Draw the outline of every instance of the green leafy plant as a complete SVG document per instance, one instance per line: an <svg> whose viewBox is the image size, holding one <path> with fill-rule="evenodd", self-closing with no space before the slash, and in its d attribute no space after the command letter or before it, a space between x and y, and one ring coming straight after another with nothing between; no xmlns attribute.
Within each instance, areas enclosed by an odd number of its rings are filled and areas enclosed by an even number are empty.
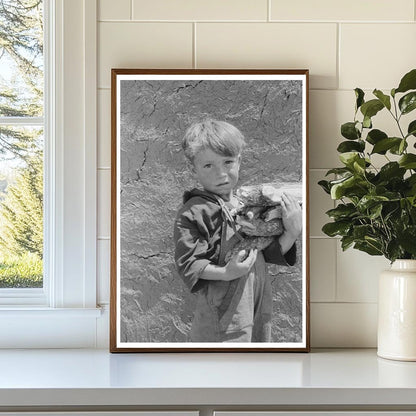
<svg viewBox="0 0 416 416"><path fill-rule="evenodd" d="M354 90L356 95L354 120L343 124L341 128L341 134L345 140L340 143L337 149L343 166L329 170L326 175L335 175L335 180L320 180L319 185L337 202L337 207L326 212L333 221L324 225L322 229L325 234L332 237L340 236L343 250L352 247L372 255L382 255L392 262L398 259L416 259L416 156L415 152L416 120L405 122L403 117L416 109L416 68L403 76L397 88L393 88L388 95L376 88L373 92L374 97L366 102L364 91L358 87ZM381 111L388 112L395 122L395 133L388 133L373 127L373 117ZM380 157L386 160L382 166L375 160Z"/></svg>

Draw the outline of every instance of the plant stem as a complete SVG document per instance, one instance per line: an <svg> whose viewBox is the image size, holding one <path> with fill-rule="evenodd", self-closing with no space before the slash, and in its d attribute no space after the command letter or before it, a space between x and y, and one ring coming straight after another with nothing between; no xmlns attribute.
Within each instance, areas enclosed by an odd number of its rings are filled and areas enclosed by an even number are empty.
<svg viewBox="0 0 416 416"><path fill-rule="evenodd" d="M402 114L401 113L399 117L398 115L397 106L395 98L393 98L394 107L395 111L395 115L393 114L391 110L389 110L389 112L392 116L396 123L399 129L401 135L404 139L406 138L401 128L399 120L400 120Z"/></svg>

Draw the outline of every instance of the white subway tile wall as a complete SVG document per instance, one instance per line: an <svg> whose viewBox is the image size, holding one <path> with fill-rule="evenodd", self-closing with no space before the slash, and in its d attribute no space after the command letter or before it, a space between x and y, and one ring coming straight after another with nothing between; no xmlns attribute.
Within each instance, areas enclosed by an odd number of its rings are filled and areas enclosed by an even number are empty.
<svg viewBox="0 0 416 416"><path fill-rule="evenodd" d="M354 111L355 95L354 91L320 90L310 90L310 106L309 133L310 146L309 151L309 168L314 169L324 168L326 169L341 165L338 157L337 146L342 141L342 137L340 133L340 125L346 121L352 121L354 117Z"/></svg>
<svg viewBox="0 0 416 416"><path fill-rule="evenodd" d="M97 128L99 139L97 145L97 165L102 168L111 168L111 93L110 89L100 89L98 92L97 106L98 116L98 123Z"/></svg>
<svg viewBox="0 0 416 416"><path fill-rule="evenodd" d="M320 229L328 219L324 213L335 205L316 183L324 177L326 170L339 164L336 149L337 143L341 141L340 125L354 118L354 87L361 87L369 96L374 88L389 90L397 85L401 75L416 66L416 39L415 0L341 0L334 2L330 0L291 0L241 0L155 0L151 2L144 0L98 0L98 130L99 134L97 158L98 162L98 299L103 304L109 303L110 225L110 177L111 155L110 108L110 68L306 68L310 69L309 170L310 190L311 343L313 347L376 347L377 319L377 277L380 270L389 266L386 260L351 250L342 253L338 239L329 239ZM391 129L393 123L387 114L375 119L379 128Z"/></svg>
<svg viewBox="0 0 416 416"><path fill-rule="evenodd" d="M116 0L118 1L110 0L100 0L98 4L98 8L97 12L99 20L131 20L131 10L132 6L131 4L131 0Z"/></svg>
<svg viewBox="0 0 416 416"><path fill-rule="evenodd" d="M110 281L109 277L110 273L110 239L99 239L97 245L97 273L98 277L97 288L97 300L99 304L105 303L104 304L108 303L110 295Z"/></svg>
<svg viewBox="0 0 416 416"><path fill-rule="evenodd" d="M338 241L337 239L317 238L312 238L310 241L310 300L313 302L335 302L336 298L336 281L334 277L336 274L336 256Z"/></svg>
<svg viewBox="0 0 416 416"><path fill-rule="evenodd" d="M339 82L340 88L349 89L359 86L363 89L390 89L397 83L401 76L416 64L416 23L379 23L370 24L340 24L340 46L339 44L340 69Z"/></svg>
<svg viewBox="0 0 416 416"><path fill-rule="evenodd" d="M99 24L98 34L99 38L98 51L98 82L99 88L111 88L111 68L135 68L139 67L146 68L192 68L193 23L177 23L173 22L163 23L146 22L142 23L132 22L112 22L106 21Z"/></svg>
<svg viewBox="0 0 416 416"><path fill-rule="evenodd" d="M383 257L375 256L368 256L367 254L357 250L350 250L342 251L340 244L337 244L337 283L336 300L339 302L369 302L376 303L378 290L378 277L381 271L389 267L389 261Z"/></svg>
<svg viewBox="0 0 416 416"><path fill-rule="evenodd" d="M268 0L226 0L199 0L195 1L189 0L154 0L150 1L146 0L133 0L133 20L169 20L214 21L235 20L252 21L267 21L268 15Z"/></svg>
<svg viewBox="0 0 416 416"><path fill-rule="evenodd" d="M339 22L348 21L413 21L413 17L414 0L396 0L393 2L390 0L351 0L347 1L319 0L310 1L302 0L271 0L271 20L294 20L317 21L335 21Z"/></svg>
<svg viewBox="0 0 416 416"><path fill-rule="evenodd" d="M315 302L311 302L311 345L317 347L346 348L364 348L375 347L377 344L377 304L373 303L347 303L335 302L331 303Z"/></svg>
<svg viewBox="0 0 416 416"><path fill-rule="evenodd" d="M110 233L111 191L111 170L107 168L99 168L97 176L98 202L98 210L97 217L98 225L97 230L98 234L98 238L110 238Z"/></svg>
<svg viewBox="0 0 416 416"><path fill-rule="evenodd" d="M335 88L337 84L337 25L330 23L319 23L315 24L303 23L201 23L196 25L196 68L282 68L286 69L301 68L308 68L310 72L310 80L311 88L321 88L326 89Z"/></svg>

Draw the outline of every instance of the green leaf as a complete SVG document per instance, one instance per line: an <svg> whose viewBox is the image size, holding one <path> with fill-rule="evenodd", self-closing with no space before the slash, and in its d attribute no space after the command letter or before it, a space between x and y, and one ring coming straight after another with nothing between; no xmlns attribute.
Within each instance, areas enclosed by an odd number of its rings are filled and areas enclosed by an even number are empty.
<svg viewBox="0 0 416 416"><path fill-rule="evenodd" d="M322 231L327 235L331 237L335 237L336 235L340 235L342 236L348 233L348 231L351 227L351 223L348 221L341 221L337 222L334 222L325 224L322 228Z"/></svg>
<svg viewBox="0 0 416 416"><path fill-rule="evenodd" d="M386 133L382 131L377 129L374 129L370 131L367 136L366 141L373 145L374 145L381 140L382 140L388 137L388 136Z"/></svg>
<svg viewBox="0 0 416 416"><path fill-rule="evenodd" d="M335 220L343 219L348 218L356 214L357 212L356 208L355 208L354 204L348 203L350 204L340 204L335 208L327 211L326 213L327 215Z"/></svg>
<svg viewBox="0 0 416 416"><path fill-rule="evenodd" d="M413 174L407 178L406 181L409 185L410 186L416 186L416 174Z"/></svg>
<svg viewBox="0 0 416 416"><path fill-rule="evenodd" d="M408 186L408 190L406 194L406 195L415 196L416 196L416 174L414 174L404 180ZM416 224L416 221L415 222Z"/></svg>
<svg viewBox="0 0 416 416"><path fill-rule="evenodd" d="M400 167L399 163L395 162L390 162L381 167L381 168L378 174L378 178L379 177L381 181L388 181L393 177L399 178L402 179L406 171L406 169Z"/></svg>
<svg viewBox="0 0 416 416"><path fill-rule="evenodd" d="M400 166L401 167L407 169L416 169L416 155L414 154L408 153L410 154L406 154L401 157L398 162Z"/></svg>
<svg viewBox="0 0 416 416"><path fill-rule="evenodd" d="M346 152L344 153L339 155L339 158L341 162L347 166L353 165L352 164L354 160L355 160L358 155L356 152Z"/></svg>
<svg viewBox="0 0 416 416"><path fill-rule="evenodd" d="M373 207L381 202L390 200L387 197L378 195L364 195L361 199L359 203L358 202L357 207L360 211L364 212Z"/></svg>
<svg viewBox="0 0 416 416"><path fill-rule="evenodd" d="M366 164L366 160L361 158L354 161L353 166L354 171L358 173L362 174L365 172Z"/></svg>
<svg viewBox="0 0 416 416"><path fill-rule="evenodd" d="M398 203L392 203L387 206L385 211L384 216L385 221L389 221L396 222L397 220L397 216L398 216L400 212L400 208Z"/></svg>
<svg viewBox="0 0 416 416"><path fill-rule="evenodd" d="M399 258L402 256L402 251L400 248L400 246L398 240L395 238L389 241L387 245L387 252L389 257L387 257L391 260Z"/></svg>
<svg viewBox="0 0 416 416"><path fill-rule="evenodd" d="M339 199L345 196L349 193L355 194L360 192L359 186L361 186L362 182L359 177L355 176L351 176L351 177L343 179L335 184L331 187L331 198L335 200Z"/></svg>
<svg viewBox="0 0 416 416"><path fill-rule="evenodd" d="M412 196L413 200L411 203L412 207L410 210L411 217L414 224L416 223L416 195Z"/></svg>
<svg viewBox="0 0 416 416"><path fill-rule="evenodd" d="M408 127L408 135L412 135L416 137L416 120L415 120L411 122Z"/></svg>
<svg viewBox="0 0 416 416"><path fill-rule="evenodd" d="M402 141L402 139L394 137L391 138L389 137L379 141L375 144L371 153L374 154L384 154L389 150L395 146L399 147Z"/></svg>
<svg viewBox="0 0 416 416"><path fill-rule="evenodd" d="M365 150L365 143L362 139L357 141L347 141L341 142L337 148L337 151L341 153L349 152L353 151L362 152Z"/></svg>
<svg viewBox="0 0 416 416"><path fill-rule="evenodd" d="M351 172L351 169L350 169L346 167L341 167L343 168L335 168L331 169L326 172L326 176L331 175L329 174L343 175Z"/></svg>
<svg viewBox="0 0 416 416"><path fill-rule="evenodd" d="M406 251L414 255L416 254L416 226L412 226L407 228L399 235L398 240L399 243L402 248Z"/></svg>
<svg viewBox="0 0 416 416"><path fill-rule="evenodd" d="M344 179L338 181L334 181L330 191L331 198L334 199L340 199L344 194L345 189L349 186L353 186L353 185L356 180L354 176L352 176L348 178L342 178Z"/></svg>
<svg viewBox="0 0 416 416"><path fill-rule="evenodd" d="M390 98L389 96L384 94L381 90L374 89L373 94L381 101L385 108L386 107L389 111L391 108L391 103Z"/></svg>
<svg viewBox="0 0 416 416"><path fill-rule="evenodd" d="M412 69L411 71L404 75L400 82L399 86L396 90L395 88L395 93L400 92L405 92L412 89L416 89L416 69Z"/></svg>
<svg viewBox="0 0 416 416"><path fill-rule="evenodd" d="M407 199L412 207L416 207L416 195L412 193L411 196L407 197ZM416 213L414 209L410 209L412 210L410 211L412 219L416 222Z"/></svg>
<svg viewBox="0 0 416 416"><path fill-rule="evenodd" d="M358 128L357 127L357 122L348 122L341 125L341 135L345 138L349 140L355 140L360 138L361 134Z"/></svg>
<svg viewBox="0 0 416 416"><path fill-rule="evenodd" d="M351 247L354 242L354 238L352 236L346 235L348 236L343 236L341 240L341 246L343 251L344 251Z"/></svg>
<svg viewBox="0 0 416 416"><path fill-rule="evenodd" d="M363 90L359 88L355 88L356 102L356 111L358 111L358 110L364 102L364 96L365 94Z"/></svg>
<svg viewBox="0 0 416 416"><path fill-rule="evenodd" d="M375 256L382 255L381 247L379 248L376 246L375 248L374 245L369 242L356 242L354 246L354 248L367 253L367 254ZM374 243L374 239L372 242Z"/></svg>
<svg viewBox="0 0 416 416"><path fill-rule="evenodd" d="M399 107L402 114L406 114L412 111L416 108L416 92L411 92L403 96L399 101Z"/></svg>
<svg viewBox="0 0 416 416"><path fill-rule="evenodd" d="M330 185L329 181L323 180L322 180L318 182L318 185L322 187L322 188L326 193L330 194Z"/></svg>
<svg viewBox="0 0 416 416"><path fill-rule="evenodd" d="M369 236L365 236L365 240L368 244L368 245L372 246L373 249L379 252L379 254L382 254L382 244L380 240L374 237ZM375 255L377 255L376 253Z"/></svg>
<svg viewBox="0 0 416 416"><path fill-rule="evenodd" d="M339 157L340 161L347 166L352 167L355 161L359 159L360 157L358 153L356 152L346 152L339 155Z"/></svg>
<svg viewBox="0 0 416 416"><path fill-rule="evenodd" d="M383 109L384 107L383 103L381 102L377 99L373 99L364 103L361 107L361 111L365 118L370 118L376 115L379 111Z"/></svg>
<svg viewBox="0 0 416 416"><path fill-rule="evenodd" d="M363 128L372 128L372 122L371 117L367 116L364 116L362 124L363 126Z"/></svg>
<svg viewBox="0 0 416 416"><path fill-rule="evenodd" d="M405 150L407 149L408 145L407 141L404 139L400 139L400 143L393 146L389 149L390 153L398 155L402 155Z"/></svg>
<svg viewBox="0 0 416 416"><path fill-rule="evenodd" d="M380 203L370 208L370 219L374 220L380 217L382 213L383 205Z"/></svg>
<svg viewBox="0 0 416 416"><path fill-rule="evenodd" d="M355 226L352 232L352 234L356 240L364 240L366 236L373 233L373 230L371 225L359 225Z"/></svg>

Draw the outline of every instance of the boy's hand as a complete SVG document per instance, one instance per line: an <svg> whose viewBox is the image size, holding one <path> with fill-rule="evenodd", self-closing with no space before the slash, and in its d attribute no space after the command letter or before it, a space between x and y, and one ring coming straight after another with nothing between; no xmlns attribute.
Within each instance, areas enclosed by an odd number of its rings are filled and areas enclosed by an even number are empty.
<svg viewBox="0 0 416 416"><path fill-rule="evenodd" d="M302 230L302 211L299 202L294 197L289 194L283 193L281 207L282 205L282 220L285 231L283 232L296 241Z"/></svg>
<svg viewBox="0 0 416 416"><path fill-rule="evenodd" d="M225 273L226 279L224 280L233 280L237 278L241 277L248 273L253 266L256 260L257 256L257 249L251 249L247 257L246 256L247 254L245 250L240 251L231 258L225 267L226 271Z"/></svg>

